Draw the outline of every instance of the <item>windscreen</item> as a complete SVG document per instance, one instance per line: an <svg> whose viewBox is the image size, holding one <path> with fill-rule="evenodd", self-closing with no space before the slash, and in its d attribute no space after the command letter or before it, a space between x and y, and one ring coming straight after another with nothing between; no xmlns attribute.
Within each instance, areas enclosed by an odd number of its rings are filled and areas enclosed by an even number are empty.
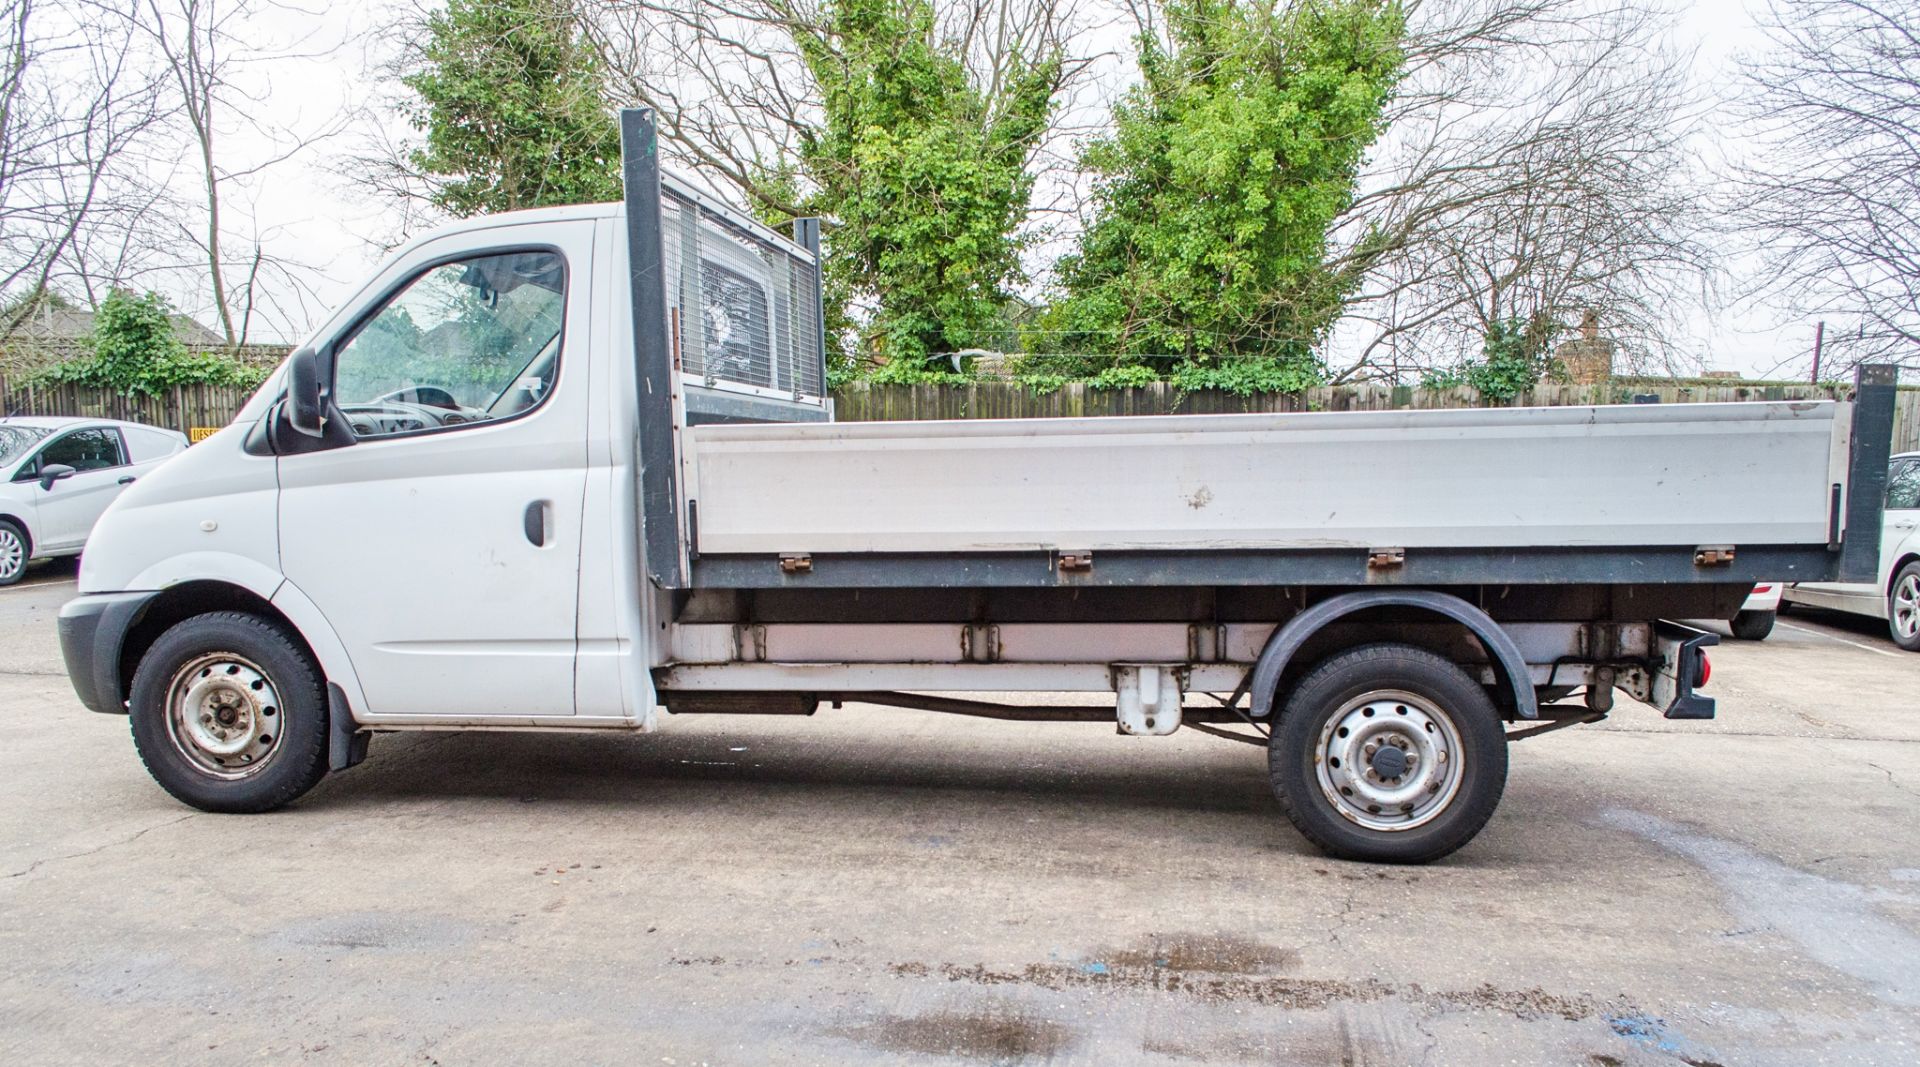
<svg viewBox="0 0 1920 1067"><path fill-rule="evenodd" d="M10 465L25 456L37 443L45 438L51 431L46 428L0 423L0 466Z"/></svg>

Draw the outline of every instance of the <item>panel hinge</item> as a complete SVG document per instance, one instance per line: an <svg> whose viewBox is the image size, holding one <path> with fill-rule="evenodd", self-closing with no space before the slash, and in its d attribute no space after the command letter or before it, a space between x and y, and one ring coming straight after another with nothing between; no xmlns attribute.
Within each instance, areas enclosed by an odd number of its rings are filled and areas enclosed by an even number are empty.
<svg viewBox="0 0 1920 1067"><path fill-rule="evenodd" d="M1092 551L1068 552L1059 553L1058 568L1061 572L1074 571L1091 571L1093 564L1093 555Z"/></svg>
<svg viewBox="0 0 1920 1067"><path fill-rule="evenodd" d="M1405 563L1405 549L1397 547L1370 548L1367 565L1371 569L1383 569L1401 566Z"/></svg>
<svg viewBox="0 0 1920 1067"><path fill-rule="evenodd" d="M1727 545L1717 545L1713 546L1700 546L1695 549L1694 560L1696 566L1719 566L1731 564L1735 558L1735 546Z"/></svg>
<svg viewBox="0 0 1920 1067"><path fill-rule="evenodd" d="M803 573L810 573L813 566L810 554L804 553L793 553L780 555L780 568L782 572L790 574Z"/></svg>

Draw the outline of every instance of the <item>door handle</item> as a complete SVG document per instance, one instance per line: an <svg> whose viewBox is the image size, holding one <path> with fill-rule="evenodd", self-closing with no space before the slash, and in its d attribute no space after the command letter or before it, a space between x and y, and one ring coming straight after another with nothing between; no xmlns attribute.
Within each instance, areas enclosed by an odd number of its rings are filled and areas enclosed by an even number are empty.
<svg viewBox="0 0 1920 1067"><path fill-rule="evenodd" d="M536 547L544 547L547 535L547 518L550 501L537 500L528 504L523 515L523 531L528 541Z"/></svg>
<svg viewBox="0 0 1920 1067"><path fill-rule="evenodd" d="M127 475L118 479L118 484L122 486L131 484L135 481L137 476Z"/></svg>

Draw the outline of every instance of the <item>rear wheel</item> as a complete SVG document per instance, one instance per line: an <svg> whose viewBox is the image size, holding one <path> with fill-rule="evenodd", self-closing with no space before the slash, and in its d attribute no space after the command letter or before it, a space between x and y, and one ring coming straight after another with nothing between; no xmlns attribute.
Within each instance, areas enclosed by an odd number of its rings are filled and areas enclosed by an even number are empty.
<svg viewBox="0 0 1920 1067"><path fill-rule="evenodd" d="M0 587L18 583L25 574L29 551L27 537L23 529L10 520L0 519Z"/></svg>
<svg viewBox="0 0 1920 1067"><path fill-rule="evenodd" d="M186 619L164 632L142 657L131 687L129 710L134 743L153 778L174 797L201 810L228 813L262 812L285 805L309 790L328 770L328 716L321 672L303 647L283 627L248 613L217 612Z"/></svg>
<svg viewBox="0 0 1920 1067"><path fill-rule="evenodd" d="M1888 593L1888 615L1890 636L1897 645L1908 651L1920 651L1920 563L1909 563L1899 571Z"/></svg>
<svg viewBox="0 0 1920 1067"><path fill-rule="evenodd" d="M1740 611L1736 615L1729 624L1732 635L1743 640L1759 641L1764 639L1770 634L1776 619L1776 611Z"/></svg>
<svg viewBox="0 0 1920 1067"><path fill-rule="evenodd" d="M1506 738L1497 712L1483 688L1455 664L1425 649L1399 644L1377 644L1338 653L1308 673L1290 692L1269 744L1270 781L1284 811L1299 831L1323 850L1339 858L1392 863L1424 863L1449 854L1471 840L1491 817L1503 791L1507 768Z"/></svg>

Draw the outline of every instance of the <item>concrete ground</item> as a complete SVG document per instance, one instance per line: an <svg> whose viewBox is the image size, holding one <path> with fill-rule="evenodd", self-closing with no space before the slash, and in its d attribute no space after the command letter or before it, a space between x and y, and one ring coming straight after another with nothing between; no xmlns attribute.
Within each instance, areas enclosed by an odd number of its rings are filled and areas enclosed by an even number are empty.
<svg viewBox="0 0 1920 1067"><path fill-rule="evenodd" d="M1259 750L1184 731L1172 739L1128 739L1088 725L991 723L852 706L808 720L692 718L654 736L404 735L376 737L370 760L274 816L218 817L179 807L148 780L120 719L81 710L59 666L52 619L72 588L70 568L40 568L0 605L0 1063L1240 1064L1914 1064L1920 1056L1920 657L1894 650L1874 622L1790 616L1765 644L1727 644L1714 654L1718 721L1674 725L1632 704L1607 723L1519 743L1503 808L1476 842L1444 863L1405 870L1328 861L1293 834L1268 793Z"/></svg>

